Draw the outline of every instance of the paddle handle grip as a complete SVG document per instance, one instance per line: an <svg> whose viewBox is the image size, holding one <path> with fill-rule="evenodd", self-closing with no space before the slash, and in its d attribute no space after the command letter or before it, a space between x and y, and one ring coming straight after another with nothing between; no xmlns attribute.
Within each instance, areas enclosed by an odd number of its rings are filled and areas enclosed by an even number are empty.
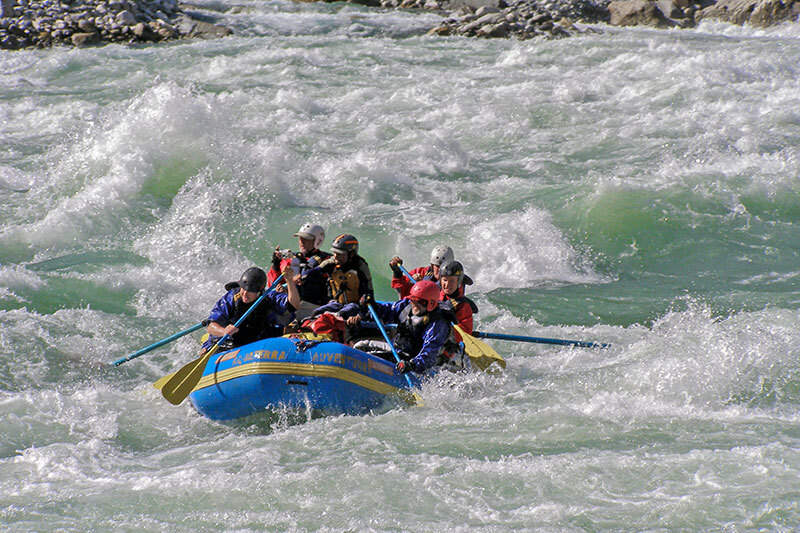
<svg viewBox="0 0 800 533"><path fill-rule="evenodd" d="M601 343L590 341L583 341L559 339L521 336L475 331L471 334L476 337L483 338L524 342L560 345L568 345L589 348L607 348L611 346L609 343Z"/></svg>

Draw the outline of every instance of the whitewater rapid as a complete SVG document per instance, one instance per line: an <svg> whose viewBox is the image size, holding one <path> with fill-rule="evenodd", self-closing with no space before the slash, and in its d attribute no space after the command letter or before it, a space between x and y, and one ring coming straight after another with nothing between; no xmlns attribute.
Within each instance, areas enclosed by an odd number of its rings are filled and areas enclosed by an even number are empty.
<svg viewBox="0 0 800 533"><path fill-rule="evenodd" d="M795 24L760 30L708 23L687 32L598 27L602 33L555 41L473 40L422 36L437 15L375 10L348 5L226 1L201 4L237 31L231 38L143 47L35 50L0 54L0 520L9 531L162 530L191 531L333 530L409 531L792 530L800 520L797 504L800 305L798 250L800 246L800 93L797 88L800 35ZM491 341L509 363L505 373L436 380L422 387L425 408L389 406L364 417L321 417L278 409L259 418L223 426L200 417L189 405L169 406L150 384L193 358L199 341L191 335L115 369L107 363L202 320L229 281L253 264L265 265L273 248L297 246L291 235L306 220L324 225L329 241L343 231L355 234L373 273L378 299L393 299L387 262L394 254L419 267L437 243L450 244L472 278L480 331L611 342L607 351Z"/></svg>

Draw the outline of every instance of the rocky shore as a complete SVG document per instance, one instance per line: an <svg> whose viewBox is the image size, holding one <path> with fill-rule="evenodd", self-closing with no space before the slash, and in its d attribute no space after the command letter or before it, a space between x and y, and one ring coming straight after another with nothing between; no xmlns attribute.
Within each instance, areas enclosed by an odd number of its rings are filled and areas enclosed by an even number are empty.
<svg viewBox="0 0 800 533"><path fill-rule="evenodd" d="M800 0L590 0L382 0L390 5L400 1L400 7L417 7L449 10L456 7L442 23L428 33L440 35L459 35L475 37L510 37L525 39L536 37L559 38L595 30L588 28L581 29L576 23L590 23L605 22L613 26L627 26L642 25L664 28L674 27L689 28L704 19L715 19L742 25L767 26L788 21L797 22L800 18Z"/></svg>
<svg viewBox="0 0 800 533"><path fill-rule="evenodd" d="M113 42L156 42L184 38L213 38L230 34L232 30L187 15L176 0L3 0L2 5L2 15L0 19L0 49L42 48L57 45L82 46Z"/></svg>
<svg viewBox="0 0 800 533"><path fill-rule="evenodd" d="M787 21L797 22L800 18L800 0L350 0L356 3L375 7L431 10L445 14L445 19L428 33L434 35L459 35L472 37L529 39L534 37L559 38L595 30L577 23L589 24L603 22L616 26L646 25L661 28L694 26L703 19L716 19L737 24L767 26ZM187 13L186 5L171 0L0 0L0 49L15 49L59 45L82 46L112 42L156 42L184 38L213 38L231 34L231 30Z"/></svg>

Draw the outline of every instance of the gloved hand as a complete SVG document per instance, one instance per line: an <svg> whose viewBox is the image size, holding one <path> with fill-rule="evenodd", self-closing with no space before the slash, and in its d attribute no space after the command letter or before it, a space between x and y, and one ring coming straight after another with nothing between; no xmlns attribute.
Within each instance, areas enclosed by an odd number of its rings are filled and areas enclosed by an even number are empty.
<svg viewBox="0 0 800 533"><path fill-rule="evenodd" d="M370 305L375 303L374 296L371 294L364 294L360 299L359 304L362 309L365 309Z"/></svg>
<svg viewBox="0 0 800 533"><path fill-rule="evenodd" d="M321 268L325 268L330 265L335 264L335 259L333 256L326 259L319 264L320 269Z"/></svg>
<svg viewBox="0 0 800 533"><path fill-rule="evenodd" d="M409 361L405 361L401 360L401 361L397 362L395 368L396 371L401 374L404 374L409 372L412 371L411 365Z"/></svg>
<svg viewBox="0 0 800 533"><path fill-rule="evenodd" d="M397 265L403 263L403 260L397 256L395 256L390 260L389 265L393 273L393 278L403 278L403 273Z"/></svg>
<svg viewBox="0 0 800 533"><path fill-rule="evenodd" d="M279 271L280 269L280 263L282 259L282 257L281 252L279 248L276 248L272 255L272 265L274 270Z"/></svg>

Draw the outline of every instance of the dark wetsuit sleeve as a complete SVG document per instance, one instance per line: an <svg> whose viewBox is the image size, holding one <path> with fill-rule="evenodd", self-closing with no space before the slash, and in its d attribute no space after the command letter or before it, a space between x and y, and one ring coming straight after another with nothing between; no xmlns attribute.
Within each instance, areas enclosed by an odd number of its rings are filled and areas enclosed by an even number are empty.
<svg viewBox="0 0 800 533"><path fill-rule="evenodd" d="M374 299L374 292L370 270L368 264L363 259L359 261L357 273L359 278L359 296L367 295L373 299Z"/></svg>
<svg viewBox="0 0 800 533"><path fill-rule="evenodd" d="M272 306L274 310L281 314L287 312L294 312L295 309L288 300L288 294L284 292L271 291L266 294L265 298Z"/></svg>
<svg viewBox="0 0 800 533"><path fill-rule="evenodd" d="M380 302L376 302L372 304L376 313L383 322L396 322L399 318L401 311L410 303L406 299L395 302L388 302L384 303Z"/></svg>
<svg viewBox="0 0 800 533"><path fill-rule="evenodd" d="M234 308L234 302L233 297L239 289L233 289L220 298L210 312L208 319L211 322L215 322L224 327L231 324L231 318Z"/></svg>
<svg viewBox="0 0 800 533"><path fill-rule="evenodd" d="M423 345L418 354L410 361L415 371L421 372L436 365L439 361L439 357L450 334L450 325L444 320L437 320L428 326L423 336Z"/></svg>
<svg viewBox="0 0 800 533"><path fill-rule="evenodd" d="M239 289L233 289L220 298L212 309L208 318L208 322L215 322L224 327L230 325L234 310L234 296ZM221 337L210 335L202 346L208 349L218 342Z"/></svg>

